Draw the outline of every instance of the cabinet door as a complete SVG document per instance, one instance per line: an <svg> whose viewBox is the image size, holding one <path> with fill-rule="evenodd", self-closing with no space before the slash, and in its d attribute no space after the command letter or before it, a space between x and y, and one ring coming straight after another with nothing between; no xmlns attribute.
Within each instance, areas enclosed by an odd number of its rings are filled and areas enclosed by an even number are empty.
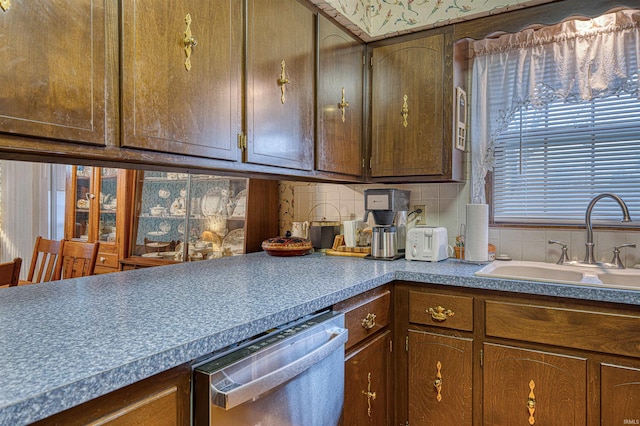
<svg viewBox="0 0 640 426"><path fill-rule="evenodd" d="M139 425L168 426L186 426L190 424L189 396L190 392L190 365L182 365L171 369L89 401L34 423L38 426L57 425L101 425L116 426Z"/></svg>
<svg viewBox="0 0 640 426"><path fill-rule="evenodd" d="M428 175L439 175L444 174L443 138L444 130L451 123L444 123L443 101L444 75L444 36L440 34L415 40L374 48L372 56L372 177L382 177ZM445 143L451 149L450 142Z"/></svg>
<svg viewBox="0 0 640 426"><path fill-rule="evenodd" d="M123 146L238 161L237 135L241 130L241 88L240 81L242 74L242 2L235 0L183 0L166 4L151 0L141 0L133 2L123 2L123 132ZM188 47L190 36L197 45Z"/></svg>
<svg viewBox="0 0 640 426"><path fill-rule="evenodd" d="M270 165L289 168L309 170L313 168L314 133L314 13L296 0L249 0L247 18L247 161L251 163Z"/></svg>
<svg viewBox="0 0 640 426"><path fill-rule="evenodd" d="M624 425L635 425L640 424L640 369L606 364L601 364L601 425L605 426Z"/></svg>
<svg viewBox="0 0 640 426"><path fill-rule="evenodd" d="M355 41L352 37L322 16L319 16L319 64L317 98L317 107L318 115L316 149L316 169L324 171L357 176L362 174L362 160L363 70L364 44Z"/></svg>
<svg viewBox="0 0 640 426"><path fill-rule="evenodd" d="M67 178L67 187L65 221L65 238L79 241L100 242L100 247L95 269L95 274L114 272L120 270L119 259L125 257L129 237L130 219L130 203L128 193L132 190L131 186L133 171L120 169L79 166L69 166Z"/></svg>
<svg viewBox="0 0 640 426"><path fill-rule="evenodd" d="M408 417L410 425L472 425L472 379L473 343L471 339L446 336L414 330L409 330L408 370L409 374L408 380L409 410Z"/></svg>
<svg viewBox="0 0 640 426"><path fill-rule="evenodd" d="M6 10L0 9L0 65L2 72L2 89L0 93L0 133L60 139L97 144L105 144L105 95L106 91L105 66L108 53L105 47L105 1L81 2L69 0L12 0ZM107 60L116 61L117 57L113 54Z"/></svg>
<svg viewBox="0 0 640 426"><path fill-rule="evenodd" d="M543 425L586 425L586 386L587 380L586 359L562 355L490 344L484 344L484 425L538 424Z"/></svg>
<svg viewBox="0 0 640 426"><path fill-rule="evenodd" d="M391 331L386 332L372 339L363 345L349 352L346 357L345 368L345 394L343 425L390 425L390 385L390 341Z"/></svg>

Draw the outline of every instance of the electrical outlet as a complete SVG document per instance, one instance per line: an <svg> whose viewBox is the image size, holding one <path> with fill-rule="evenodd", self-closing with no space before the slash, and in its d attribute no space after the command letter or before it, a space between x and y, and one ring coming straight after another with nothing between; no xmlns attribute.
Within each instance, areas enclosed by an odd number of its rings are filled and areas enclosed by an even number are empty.
<svg viewBox="0 0 640 426"><path fill-rule="evenodd" d="M425 205L416 205L412 207L412 211L420 210L423 212L419 213L414 213L415 217L415 225L425 225L427 224L426 207Z"/></svg>

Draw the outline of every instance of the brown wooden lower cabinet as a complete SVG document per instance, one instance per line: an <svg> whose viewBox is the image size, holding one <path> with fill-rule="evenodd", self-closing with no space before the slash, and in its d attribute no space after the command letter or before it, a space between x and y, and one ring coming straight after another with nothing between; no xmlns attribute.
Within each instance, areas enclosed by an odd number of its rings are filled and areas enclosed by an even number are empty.
<svg viewBox="0 0 640 426"><path fill-rule="evenodd" d="M640 425L640 306L517 294L434 285L398 282L394 288L394 334L396 341L406 340L406 346L394 352L395 407L395 425L496 425L563 426Z"/></svg>
<svg viewBox="0 0 640 426"><path fill-rule="evenodd" d="M472 374L473 340L466 338L446 336L415 330L408 330L408 397L408 413L409 425L472 425Z"/></svg>
<svg viewBox="0 0 640 426"><path fill-rule="evenodd" d="M143 380L54 415L33 424L38 426L51 425L61 425L68 426L89 424L94 425L125 426L135 425L164 426L188 426L190 422L190 366L185 364Z"/></svg>
<svg viewBox="0 0 640 426"><path fill-rule="evenodd" d="M640 368L633 368L603 363L601 367L601 420L600 424L604 426L627 425L636 425L640 424Z"/></svg>
<svg viewBox="0 0 640 426"><path fill-rule="evenodd" d="M484 425L491 425L586 425L587 387L587 359L551 353L484 343L483 389L484 403Z"/></svg>
<svg viewBox="0 0 640 426"><path fill-rule="evenodd" d="M345 346L345 395L343 415L343 426L360 425L390 425L393 416L392 349L392 286L386 285L338 303L332 308L336 311L345 313L345 325L349 333L349 338Z"/></svg>
<svg viewBox="0 0 640 426"><path fill-rule="evenodd" d="M391 353L389 349L391 337L391 332L387 331L368 340L362 345L355 348L346 355L345 366L345 395L343 425L390 425L390 416L391 388L390 384L391 370Z"/></svg>

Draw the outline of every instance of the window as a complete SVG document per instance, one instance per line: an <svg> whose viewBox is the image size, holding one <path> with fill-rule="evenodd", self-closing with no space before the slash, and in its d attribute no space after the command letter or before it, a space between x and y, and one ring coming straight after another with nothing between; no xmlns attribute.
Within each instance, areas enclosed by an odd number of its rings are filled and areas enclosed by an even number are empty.
<svg viewBox="0 0 640 426"><path fill-rule="evenodd" d="M633 217L640 221L640 15L637 10L620 10L596 18L570 20L551 26L525 30L471 43L473 51L471 111L472 202L484 202L485 175L492 170L491 204L494 223L583 224L586 207L592 198L604 192L617 194L626 202ZM599 202L592 216L595 220L619 222L622 216L618 204L611 200Z"/></svg>
<svg viewBox="0 0 640 426"><path fill-rule="evenodd" d="M496 138L492 198L494 222L563 223L584 223L585 208L593 196L603 192L615 193L624 199L636 220L640 220L640 101L629 93L578 103L553 102L541 108L523 107L515 113L507 128ZM615 221L621 218L620 208L615 202L602 200L594 211L594 218Z"/></svg>

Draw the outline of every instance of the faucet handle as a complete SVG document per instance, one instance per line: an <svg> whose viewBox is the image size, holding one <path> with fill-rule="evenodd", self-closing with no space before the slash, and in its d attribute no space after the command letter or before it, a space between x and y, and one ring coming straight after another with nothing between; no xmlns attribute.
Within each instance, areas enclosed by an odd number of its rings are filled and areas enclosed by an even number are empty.
<svg viewBox="0 0 640 426"><path fill-rule="evenodd" d="M561 255L559 259L556 263L561 265L566 263L569 262L569 258L568 253L567 244L563 242L555 240L550 240L549 239L548 244L557 244L561 246Z"/></svg>
<svg viewBox="0 0 640 426"><path fill-rule="evenodd" d="M633 243L629 243L618 246L614 246L613 254L613 258L611 262L615 267L620 269L624 269L624 266L621 260L619 255L620 253L620 249L626 247L631 247L635 248L637 244Z"/></svg>

